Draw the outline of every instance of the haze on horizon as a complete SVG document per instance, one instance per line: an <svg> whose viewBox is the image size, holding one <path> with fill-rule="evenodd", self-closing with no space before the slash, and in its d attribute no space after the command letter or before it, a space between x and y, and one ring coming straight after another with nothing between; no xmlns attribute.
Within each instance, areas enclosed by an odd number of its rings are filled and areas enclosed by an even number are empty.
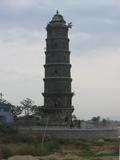
<svg viewBox="0 0 120 160"><path fill-rule="evenodd" d="M51 19L57 10L62 14L67 23L72 22L73 26L69 32L71 56L72 72L72 76L73 80L72 85L72 89L75 94L73 100L73 104L75 108L75 114L82 119L87 119L95 116L108 117L112 119L120 120L120 19L120 1L116 0L103 0L99 1L93 0L68 0L64 1L52 0L48 0L44 1L40 0L22 0L18 1L14 0L1 0L0 3L0 92L4 93L4 98L14 104L18 105L21 100L28 97L34 100L36 104L43 105L43 98L41 94L44 90L43 85L44 70L43 66L45 62L45 45L46 32L45 28L47 24Z"/></svg>

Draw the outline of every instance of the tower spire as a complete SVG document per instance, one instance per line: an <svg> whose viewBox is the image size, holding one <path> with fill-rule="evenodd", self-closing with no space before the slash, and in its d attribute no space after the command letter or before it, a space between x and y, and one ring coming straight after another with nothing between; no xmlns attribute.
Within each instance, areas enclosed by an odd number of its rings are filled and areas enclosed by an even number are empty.
<svg viewBox="0 0 120 160"><path fill-rule="evenodd" d="M56 12L57 16L59 13L58 9Z"/></svg>

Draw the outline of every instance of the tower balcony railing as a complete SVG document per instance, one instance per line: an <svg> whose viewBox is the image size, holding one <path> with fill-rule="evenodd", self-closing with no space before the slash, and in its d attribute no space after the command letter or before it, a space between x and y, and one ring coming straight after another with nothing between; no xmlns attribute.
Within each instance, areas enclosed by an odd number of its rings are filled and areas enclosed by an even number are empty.
<svg viewBox="0 0 120 160"><path fill-rule="evenodd" d="M44 96L56 95L60 96L59 95L61 96L62 94L63 96L67 95L68 96L69 94L70 97L74 96L74 92L45 92L41 94Z"/></svg>
<svg viewBox="0 0 120 160"><path fill-rule="evenodd" d="M47 39L46 37L46 42L48 40L57 39L61 39L68 40L69 42L69 38L67 36L61 35L63 36L57 35L51 35L53 36L50 35Z"/></svg>
<svg viewBox="0 0 120 160"><path fill-rule="evenodd" d="M53 65L63 65L61 66L65 65L72 67L70 66L73 66L69 63L57 62L59 63L54 62L56 63L48 63L43 66L45 67Z"/></svg>
<svg viewBox="0 0 120 160"><path fill-rule="evenodd" d="M53 77L46 77L43 79L44 81L49 80L63 80L72 81L72 78L71 77L67 77L63 76L65 77L59 76L60 77L56 76L55 76Z"/></svg>
<svg viewBox="0 0 120 160"><path fill-rule="evenodd" d="M70 107L66 106L62 107L61 105L61 107L57 107L49 106L50 107L46 106L44 106L43 105L42 110L50 110L51 111L56 110L54 111L63 110L68 110L66 111L70 110L71 111L72 110L73 112L74 108L73 106L68 106Z"/></svg>
<svg viewBox="0 0 120 160"><path fill-rule="evenodd" d="M59 49L61 48L58 49L46 48L45 54L49 52L65 52L70 54L71 53L67 48L63 49L65 48Z"/></svg>

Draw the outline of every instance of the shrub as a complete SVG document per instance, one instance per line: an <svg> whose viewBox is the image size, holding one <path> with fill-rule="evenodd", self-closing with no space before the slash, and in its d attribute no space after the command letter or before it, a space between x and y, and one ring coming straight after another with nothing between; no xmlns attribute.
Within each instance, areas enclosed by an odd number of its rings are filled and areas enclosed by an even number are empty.
<svg viewBox="0 0 120 160"><path fill-rule="evenodd" d="M56 150L60 148L60 143L56 141L49 141L44 144L46 148L48 151L52 151Z"/></svg>
<svg viewBox="0 0 120 160"><path fill-rule="evenodd" d="M11 135L11 138L12 142L17 143L30 143L28 144L33 143L35 142L35 139L32 135L28 134L24 134L26 133L22 134L24 133L19 133L15 135Z"/></svg>
<svg viewBox="0 0 120 160"><path fill-rule="evenodd" d="M14 126L12 126L4 124L0 124L0 133L5 134L14 134L18 133L17 127L16 129Z"/></svg>
<svg viewBox="0 0 120 160"><path fill-rule="evenodd" d="M21 144L17 149L15 154L24 155L35 155L35 151L36 153L35 148L33 145L25 144Z"/></svg>
<svg viewBox="0 0 120 160"><path fill-rule="evenodd" d="M49 142L45 142L44 144L37 144L33 145L35 146L35 152L33 152L37 155L47 155L54 151L59 149L60 148L60 144L56 141L47 141Z"/></svg>
<svg viewBox="0 0 120 160"><path fill-rule="evenodd" d="M80 146L83 147L81 148L87 151L90 151L91 147L91 144L82 142L80 142Z"/></svg>
<svg viewBox="0 0 120 160"><path fill-rule="evenodd" d="M10 148L4 146L4 147L1 148L1 152L2 158L7 158L11 156L12 154L12 152Z"/></svg>

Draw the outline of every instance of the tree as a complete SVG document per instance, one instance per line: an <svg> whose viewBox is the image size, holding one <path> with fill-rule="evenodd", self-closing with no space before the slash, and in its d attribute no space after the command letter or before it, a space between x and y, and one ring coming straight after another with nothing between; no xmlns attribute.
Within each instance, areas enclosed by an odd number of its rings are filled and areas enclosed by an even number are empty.
<svg viewBox="0 0 120 160"><path fill-rule="evenodd" d="M79 118L78 122L78 126L76 127L81 128L81 120Z"/></svg>
<svg viewBox="0 0 120 160"><path fill-rule="evenodd" d="M3 93L1 91L0 93L0 101L2 101L3 97Z"/></svg>
<svg viewBox="0 0 120 160"><path fill-rule="evenodd" d="M100 120L100 116L96 116L98 117L92 117L91 121L92 120L94 122L99 122Z"/></svg>
<svg viewBox="0 0 120 160"><path fill-rule="evenodd" d="M76 115L72 115L72 121L76 121L77 119Z"/></svg>
<svg viewBox="0 0 120 160"><path fill-rule="evenodd" d="M24 114L23 118L24 122L25 125L30 126L32 126L30 125L34 122L34 118L33 114L36 114L36 111L38 107L39 106L35 105L33 100L29 98L28 98L24 99L24 100L20 102L22 109L23 114Z"/></svg>
<svg viewBox="0 0 120 160"><path fill-rule="evenodd" d="M23 106L21 106L23 111L25 115L26 116L27 116L31 115L34 111L35 105L34 106L34 101L29 98L27 98L25 99L19 103Z"/></svg>
<svg viewBox="0 0 120 160"><path fill-rule="evenodd" d="M104 126L108 125L107 124L107 121L104 117L102 120L103 127Z"/></svg>
<svg viewBox="0 0 120 160"><path fill-rule="evenodd" d="M18 114L19 116L22 112L22 107L21 106L17 106L11 105L11 110L14 120L18 117Z"/></svg>
<svg viewBox="0 0 120 160"><path fill-rule="evenodd" d="M5 95L1 92L0 93L0 102L3 103L10 103L2 97Z"/></svg>
<svg viewBox="0 0 120 160"><path fill-rule="evenodd" d="M101 117L99 116L95 117L91 117L93 118L91 119L95 125L97 128L100 121Z"/></svg>
<svg viewBox="0 0 120 160"><path fill-rule="evenodd" d="M9 105L11 113L14 119L15 120L19 114L20 115L22 112L22 110L21 106L17 106L13 105L3 98L4 95L3 95L1 91L0 96L0 103Z"/></svg>

